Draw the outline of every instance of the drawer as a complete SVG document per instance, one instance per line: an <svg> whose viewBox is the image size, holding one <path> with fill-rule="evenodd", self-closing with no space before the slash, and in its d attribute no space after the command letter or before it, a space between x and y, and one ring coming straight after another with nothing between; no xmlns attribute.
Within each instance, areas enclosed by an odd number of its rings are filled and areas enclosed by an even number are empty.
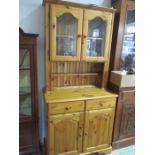
<svg viewBox="0 0 155 155"><path fill-rule="evenodd" d="M67 113L74 112L83 111L84 109L84 101L77 101L73 102L55 103L49 104L48 109L48 114L58 114Z"/></svg>
<svg viewBox="0 0 155 155"><path fill-rule="evenodd" d="M131 91L123 91L121 95L121 100L126 101L134 101L135 99L135 91L133 90L129 90Z"/></svg>
<svg viewBox="0 0 155 155"><path fill-rule="evenodd" d="M86 103L86 110L93 110L97 109L110 108L115 107L116 99L117 98L104 98L104 99L90 100L89 99Z"/></svg>

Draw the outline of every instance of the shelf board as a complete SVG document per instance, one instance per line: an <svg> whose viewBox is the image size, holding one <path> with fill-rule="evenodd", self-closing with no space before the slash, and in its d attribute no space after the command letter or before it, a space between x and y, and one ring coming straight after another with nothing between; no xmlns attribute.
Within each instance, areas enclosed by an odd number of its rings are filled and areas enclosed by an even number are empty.
<svg viewBox="0 0 155 155"><path fill-rule="evenodd" d="M21 96L24 96L31 95L31 92L19 92L20 97Z"/></svg>
<svg viewBox="0 0 155 155"><path fill-rule="evenodd" d="M30 95L31 93L31 87L20 87L19 90L19 95L23 96L24 95Z"/></svg>
<svg viewBox="0 0 155 155"><path fill-rule="evenodd" d="M18 70L30 70L30 66L22 66L18 68L20 69Z"/></svg>
<svg viewBox="0 0 155 155"><path fill-rule="evenodd" d="M93 37L87 37L87 41L88 39L99 40L103 40L103 38Z"/></svg>
<svg viewBox="0 0 155 155"><path fill-rule="evenodd" d="M97 76L102 73L54 73L51 75L55 77L60 76Z"/></svg>
<svg viewBox="0 0 155 155"><path fill-rule="evenodd" d="M66 35L58 35L55 37L62 38L66 38L75 39L77 37Z"/></svg>

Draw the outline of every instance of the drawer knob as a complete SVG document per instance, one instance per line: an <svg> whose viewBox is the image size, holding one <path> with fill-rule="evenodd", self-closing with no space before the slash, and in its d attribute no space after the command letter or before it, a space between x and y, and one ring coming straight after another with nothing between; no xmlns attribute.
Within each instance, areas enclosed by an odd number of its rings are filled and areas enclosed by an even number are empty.
<svg viewBox="0 0 155 155"><path fill-rule="evenodd" d="M70 107L66 107L65 110L70 110L72 108Z"/></svg>
<svg viewBox="0 0 155 155"><path fill-rule="evenodd" d="M100 103L99 102L100 106L104 106L102 105L104 104Z"/></svg>

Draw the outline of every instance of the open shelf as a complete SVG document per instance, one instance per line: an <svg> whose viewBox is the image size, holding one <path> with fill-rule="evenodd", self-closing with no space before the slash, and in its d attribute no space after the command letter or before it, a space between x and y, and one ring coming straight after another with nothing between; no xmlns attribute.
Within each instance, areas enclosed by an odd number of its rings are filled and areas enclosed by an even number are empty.
<svg viewBox="0 0 155 155"><path fill-rule="evenodd" d="M102 73L53 73L54 78L56 76L96 76Z"/></svg>

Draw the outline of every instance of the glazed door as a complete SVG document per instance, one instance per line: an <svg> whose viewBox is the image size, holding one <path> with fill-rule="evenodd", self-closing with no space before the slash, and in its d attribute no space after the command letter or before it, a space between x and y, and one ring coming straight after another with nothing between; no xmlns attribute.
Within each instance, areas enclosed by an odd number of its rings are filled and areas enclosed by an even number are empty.
<svg viewBox="0 0 155 155"><path fill-rule="evenodd" d="M32 82L31 75L31 59L30 61L31 57L30 58L31 53L30 49L26 48L20 48L19 51L19 113L20 117L32 117L32 92L31 80Z"/></svg>
<svg viewBox="0 0 155 155"><path fill-rule="evenodd" d="M111 27L112 15L109 13L104 13L99 11L85 10L84 11L84 27L83 35L82 54L82 60L85 61L95 61L103 62L107 60L108 59L108 55L110 48L110 43Z"/></svg>
<svg viewBox="0 0 155 155"><path fill-rule="evenodd" d="M51 39L50 42L50 46L51 60L56 61L73 61L80 60L81 45L82 29L83 11L84 10L80 9L66 6L56 5L51 5L51 13L50 26L50 30L51 34L50 35Z"/></svg>
<svg viewBox="0 0 155 155"><path fill-rule="evenodd" d="M48 130L49 135L48 136L50 145L48 149L49 155L76 155L82 152L82 143L83 125L83 113L74 113L70 114L58 115L50 116L49 125L49 132Z"/></svg>
<svg viewBox="0 0 155 155"><path fill-rule="evenodd" d="M124 30L123 39L123 44L121 52L121 56L120 67L121 70L125 70L130 72L130 71L135 69L135 9L132 8L132 9L127 10L126 21Z"/></svg>
<svg viewBox="0 0 155 155"><path fill-rule="evenodd" d="M112 129L113 127L114 111L110 108L108 109L96 110L90 111L86 113L85 123L84 136L84 149L83 147L84 152L89 152L98 150L102 150L103 149L111 146Z"/></svg>

